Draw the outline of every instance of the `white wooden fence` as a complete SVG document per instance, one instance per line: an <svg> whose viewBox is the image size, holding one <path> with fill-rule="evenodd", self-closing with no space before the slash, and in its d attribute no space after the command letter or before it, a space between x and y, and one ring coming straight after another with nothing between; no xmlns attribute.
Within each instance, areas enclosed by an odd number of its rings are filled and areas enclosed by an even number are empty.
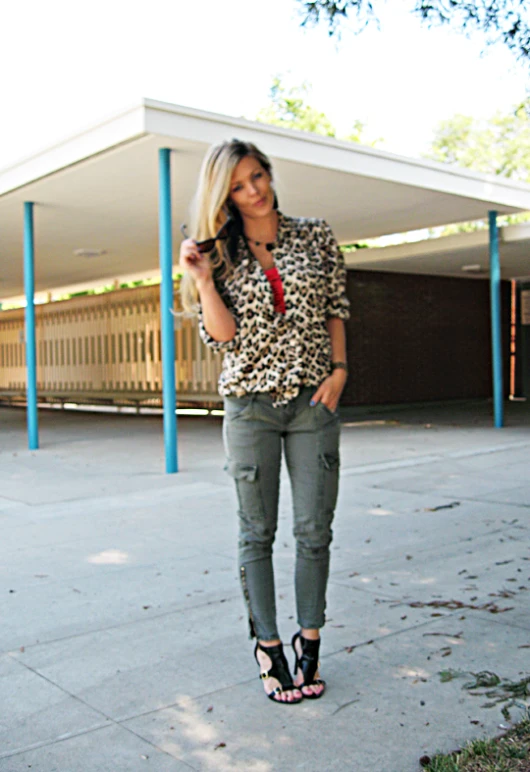
<svg viewBox="0 0 530 772"><path fill-rule="evenodd" d="M152 286L82 297L36 306L37 380L39 399L93 402L160 404L162 393L162 377L159 286ZM175 331L177 396L179 403L218 402L217 383L221 365L221 357L213 353L200 341L196 317L176 316ZM26 386L24 329L24 309L0 312L0 396L15 399L24 395Z"/></svg>

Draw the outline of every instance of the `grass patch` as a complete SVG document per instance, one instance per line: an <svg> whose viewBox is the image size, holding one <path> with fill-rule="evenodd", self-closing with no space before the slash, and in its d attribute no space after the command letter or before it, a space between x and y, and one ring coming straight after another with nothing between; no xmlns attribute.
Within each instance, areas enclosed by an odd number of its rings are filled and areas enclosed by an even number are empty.
<svg viewBox="0 0 530 772"><path fill-rule="evenodd" d="M500 737L488 740L476 740L471 742L460 751L445 755L438 755L432 758L424 757L419 761L426 772L530 772L530 719L526 718L517 725Z"/></svg>

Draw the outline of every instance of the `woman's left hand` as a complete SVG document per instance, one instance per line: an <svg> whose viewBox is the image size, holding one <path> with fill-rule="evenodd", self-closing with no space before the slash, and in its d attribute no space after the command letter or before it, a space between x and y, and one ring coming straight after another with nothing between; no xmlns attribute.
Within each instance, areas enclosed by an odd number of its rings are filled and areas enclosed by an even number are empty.
<svg viewBox="0 0 530 772"><path fill-rule="evenodd" d="M341 369L337 369L322 382L312 397L310 405L314 406L317 402L322 402L331 412L335 412L337 408L341 394L344 388L347 378L347 374L345 370Z"/></svg>

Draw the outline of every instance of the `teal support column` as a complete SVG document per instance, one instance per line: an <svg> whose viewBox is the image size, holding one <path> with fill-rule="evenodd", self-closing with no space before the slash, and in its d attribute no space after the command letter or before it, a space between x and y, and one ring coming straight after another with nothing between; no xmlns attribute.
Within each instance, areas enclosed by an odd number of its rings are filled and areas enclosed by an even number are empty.
<svg viewBox="0 0 530 772"><path fill-rule="evenodd" d="M497 429L504 425L503 402L503 374L502 351L501 301L500 285L501 281L497 216L497 211L489 211L489 245L490 267L490 295L493 379L494 425Z"/></svg>
<svg viewBox="0 0 530 772"><path fill-rule="evenodd" d="M25 342L27 385L26 389L27 401L26 411L27 415L28 444L29 450L35 450L39 448L38 427L37 393L36 354L36 341L34 291L35 282L34 275L34 202L24 202L24 281L26 302L25 319Z"/></svg>
<svg viewBox="0 0 530 772"><path fill-rule="evenodd" d="M163 417L166 473L174 473L178 471L177 446L176 396L174 318L171 312L173 308L173 278L172 274L173 262L171 208L170 149L163 148L159 150L159 253L161 276L160 303L162 350L163 404Z"/></svg>

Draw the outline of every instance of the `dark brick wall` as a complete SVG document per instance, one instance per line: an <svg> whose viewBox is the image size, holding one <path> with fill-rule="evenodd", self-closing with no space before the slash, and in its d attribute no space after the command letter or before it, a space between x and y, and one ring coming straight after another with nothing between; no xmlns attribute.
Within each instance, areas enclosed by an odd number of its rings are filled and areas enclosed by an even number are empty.
<svg viewBox="0 0 530 772"><path fill-rule="evenodd" d="M351 304L351 319L347 322L348 356L350 374L342 400L342 405L363 405L490 397L492 393L489 280L465 279L355 270L348 272L348 294ZM506 395L509 381L510 282L502 282L503 337Z"/></svg>

